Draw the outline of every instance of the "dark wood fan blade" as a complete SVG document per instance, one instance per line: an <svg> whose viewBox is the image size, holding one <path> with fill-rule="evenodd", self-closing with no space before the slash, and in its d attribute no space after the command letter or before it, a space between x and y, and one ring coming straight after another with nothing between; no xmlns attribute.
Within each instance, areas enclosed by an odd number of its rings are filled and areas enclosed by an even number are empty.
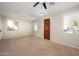
<svg viewBox="0 0 79 59"><path fill-rule="evenodd" d="M37 2L32 6L34 7L40 3L38 2Z"/></svg>
<svg viewBox="0 0 79 59"><path fill-rule="evenodd" d="M45 9L47 9L46 4L44 1L43 5Z"/></svg>

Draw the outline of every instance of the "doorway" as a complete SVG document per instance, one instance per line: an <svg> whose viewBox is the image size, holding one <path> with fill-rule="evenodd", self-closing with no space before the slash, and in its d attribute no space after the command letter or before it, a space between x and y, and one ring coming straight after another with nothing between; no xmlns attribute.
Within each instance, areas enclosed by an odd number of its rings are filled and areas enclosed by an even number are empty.
<svg viewBox="0 0 79 59"><path fill-rule="evenodd" d="M44 20L44 39L50 40L50 18L48 18Z"/></svg>

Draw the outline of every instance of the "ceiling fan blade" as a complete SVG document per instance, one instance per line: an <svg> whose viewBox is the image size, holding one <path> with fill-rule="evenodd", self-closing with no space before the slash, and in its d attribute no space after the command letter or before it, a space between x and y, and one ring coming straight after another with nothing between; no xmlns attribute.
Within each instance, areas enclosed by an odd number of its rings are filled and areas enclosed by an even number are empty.
<svg viewBox="0 0 79 59"><path fill-rule="evenodd" d="M43 5L45 9L47 9L46 4L44 1Z"/></svg>
<svg viewBox="0 0 79 59"><path fill-rule="evenodd" d="M40 3L38 2L37 2L32 6L34 7Z"/></svg>

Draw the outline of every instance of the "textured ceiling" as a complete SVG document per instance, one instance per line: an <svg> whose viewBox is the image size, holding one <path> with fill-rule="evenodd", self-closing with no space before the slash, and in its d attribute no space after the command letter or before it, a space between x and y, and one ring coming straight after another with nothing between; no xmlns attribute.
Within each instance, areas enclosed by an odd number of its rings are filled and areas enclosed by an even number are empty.
<svg viewBox="0 0 79 59"><path fill-rule="evenodd" d="M78 5L79 5L79 3L77 2L55 2L55 5L50 5L50 3L49 2L45 2L48 4L46 4L48 9L46 11L41 4L42 4L42 2L38 5L35 7L32 6L36 3L34 2L0 2L0 13L6 16L18 18L22 19L20 18L24 17L25 19L34 20L35 20L39 18L40 16L41 18L40 13L43 12L48 15L51 13L60 12L58 11L64 10L68 8L74 7Z"/></svg>

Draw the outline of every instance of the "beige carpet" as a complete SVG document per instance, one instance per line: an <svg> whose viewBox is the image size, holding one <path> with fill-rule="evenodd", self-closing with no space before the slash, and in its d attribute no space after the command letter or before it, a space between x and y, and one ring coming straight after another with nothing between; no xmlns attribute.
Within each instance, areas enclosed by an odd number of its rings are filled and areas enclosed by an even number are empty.
<svg viewBox="0 0 79 59"><path fill-rule="evenodd" d="M76 49L66 46L56 43L53 42L49 40L41 39L37 37L33 36L27 36L29 37L24 37L13 39L4 40L1 42L0 43L0 55L2 55L9 56L7 55L12 56L70 56L75 55L73 56L79 55L79 50L77 49Z"/></svg>

